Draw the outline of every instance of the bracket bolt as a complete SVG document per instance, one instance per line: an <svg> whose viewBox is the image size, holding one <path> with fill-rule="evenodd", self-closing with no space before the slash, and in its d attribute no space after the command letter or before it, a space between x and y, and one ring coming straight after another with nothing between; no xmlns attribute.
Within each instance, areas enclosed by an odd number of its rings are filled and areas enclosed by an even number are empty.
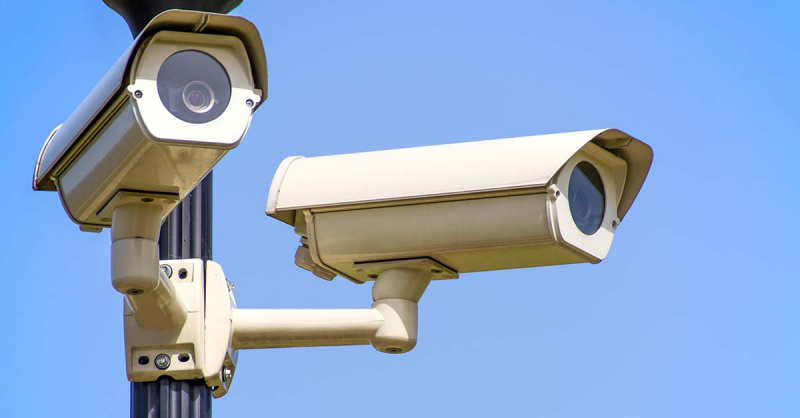
<svg viewBox="0 0 800 418"><path fill-rule="evenodd" d="M254 101L250 99L247 99L245 103L247 107L253 107L254 105Z"/></svg>
<svg viewBox="0 0 800 418"><path fill-rule="evenodd" d="M169 367L171 362L170 357L166 354L161 354L157 355L154 361L155 366L160 370L165 370Z"/></svg>
<svg viewBox="0 0 800 418"><path fill-rule="evenodd" d="M137 98L142 98L143 96L143 94L141 90L136 90L133 95Z"/></svg>
<svg viewBox="0 0 800 418"><path fill-rule="evenodd" d="M173 273L173 271L172 267L168 264L163 264L160 266L161 268L167 276L169 278L171 278Z"/></svg>

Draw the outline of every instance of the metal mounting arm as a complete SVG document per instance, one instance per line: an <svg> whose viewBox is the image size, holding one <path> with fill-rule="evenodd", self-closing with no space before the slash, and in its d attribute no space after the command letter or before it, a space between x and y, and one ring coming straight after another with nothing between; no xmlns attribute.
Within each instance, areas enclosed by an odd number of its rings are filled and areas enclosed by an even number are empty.
<svg viewBox="0 0 800 418"><path fill-rule="evenodd" d="M242 349L359 345L369 344L376 332L386 322L378 310L367 309L237 309L233 311L233 349Z"/></svg>
<svg viewBox="0 0 800 418"><path fill-rule="evenodd" d="M417 304L433 275L430 270L405 266L392 267L388 266L377 278L373 290L373 305L371 309L235 309L232 314L233 331L232 344L234 349L360 345L372 344L377 350L388 353L403 353L413 349L417 340L418 309Z"/></svg>
<svg viewBox="0 0 800 418"><path fill-rule="evenodd" d="M167 270L177 272L167 279L172 284L163 288L175 290L173 301L186 301L188 317L181 329L165 330L147 328L141 325L138 315L126 310L125 333L128 380L142 382L153 381L164 375L177 379L204 378L215 398L228 392L236 367L239 349L357 345L371 344L383 353L403 353L413 349L417 341L418 317L418 302L434 275L447 268L432 260L422 259L366 263L359 266L377 276L372 291L373 303L370 309L237 309L233 294L220 265L212 261L194 259L161 261ZM142 209L130 208L134 213L143 214ZM156 310L159 316L164 317L165 312ZM456 278L457 273L447 270ZM145 292L132 298L149 294Z"/></svg>

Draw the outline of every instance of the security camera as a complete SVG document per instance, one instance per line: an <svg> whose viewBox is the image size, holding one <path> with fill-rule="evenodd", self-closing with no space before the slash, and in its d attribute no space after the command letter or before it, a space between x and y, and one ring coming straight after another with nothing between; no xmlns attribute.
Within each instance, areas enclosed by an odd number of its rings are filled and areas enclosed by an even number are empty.
<svg viewBox="0 0 800 418"><path fill-rule="evenodd" d="M267 96L266 60L260 36L255 26L244 18L201 12L169 10L155 17L67 120L50 134L39 155L34 171L33 190L56 190L68 215L82 230L95 232L111 227L111 274L113 287L125 296L139 326L150 329L180 329L187 321L190 306L177 293L177 289L159 268L158 241L160 225L173 208L196 186L225 154L239 143L245 134L254 111Z"/></svg>
<svg viewBox="0 0 800 418"><path fill-rule="evenodd" d="M172 10L163 13L152 20L68 119L51 133L43 146L35 167L33 190L57 190L67 214L84 230L98 231L111 225L114 208L125 203L143 201L159 207L162 219L198 184L226 152L237 146L247 130L253 112L267 96L266 62L262 43L256 27L244 18L198 12Z"/></svg>
<svg viewBox="0 0 800 418"><path fill-rule="evenodd" d="M403 260L429 260L434 279L455 278L460 273L589 262L598 263L608 254L615 231L630 208L643 183L652 163L652 148L620 130L608 129L310 158L290 157L281 162L269 192L266 214L294 226L301 240L295 263L330 281L337 274L359 284L379 277L381 264Z"/></svg>

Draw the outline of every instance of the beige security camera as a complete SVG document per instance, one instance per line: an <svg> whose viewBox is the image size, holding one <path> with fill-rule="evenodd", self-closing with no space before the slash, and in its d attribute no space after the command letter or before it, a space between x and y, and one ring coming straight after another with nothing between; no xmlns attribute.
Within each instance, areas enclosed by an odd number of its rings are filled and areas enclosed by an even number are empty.
<svg viewBox="0 0 800 418"><path fill-rule="evenodd" d="M186 298L177 297L175 287L159 268L157 241L162 220L206 175L227 151L237 146L247 131L253 112L266 97L266 62L262 43L256 27L244 18L192 11L170 10L155 17L67 120L50 134L37 160L33 181L33 190L57 190L67 215L85 231L96 231L111 226L111 271L113 287L124 295L140 326L158 329L180 327L187 320Z"/></svg>
<svg viewBox="0 0 800 418"><path fill-rule="evenodd" d="M243 18L205 13L172 10L161 14L152 21L68 119L50 134L36 162L33 184L34 190L57 190L67 213L84 230L96 231L111 226L113 211L118 205L134 201L143 201L159 207L163 218L204 177L227 151L237 146L247 130L254 110L266 96L266 66L262 43L254 25Z"/></svg>
<svg viewBox="0 0 800 418"><path fill-rule="evenodd" d="M597 263L606 258L615 232L641 188L653 159L650 146L619 130L609 129L310 158L294 157L284 159L272 183L266 213L295 227L303 245L298 249L297 264L328 280L338 275L359 283L375 279L380 272L374 269L384 262L425 258L444 267L432 267L434 279L452 278L461 273L586 262Z"/></svg>

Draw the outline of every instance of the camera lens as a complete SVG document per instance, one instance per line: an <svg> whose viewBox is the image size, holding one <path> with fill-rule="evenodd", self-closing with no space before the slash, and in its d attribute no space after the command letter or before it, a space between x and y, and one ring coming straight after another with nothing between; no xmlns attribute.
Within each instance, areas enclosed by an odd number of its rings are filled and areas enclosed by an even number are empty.
<svg viewBox="0 0 800 418"><path fill-rule="evenodd" d="M204 123L212 121L221 115L228 106L231 95L231 83L225 68L215 59L206 53L194 50L185 50L175 53L166 59L159 70L157 77L157 87L161 101L170 113L182 120L191 123Z"/></svg>
<svg viewBox="0 0 800 418"><path fill-rule="evenodd" d="M586 235L592 235L599 229L602 223L605 211L605 196L603 184L600 175L594 166L588 162L584 161L577 164L571 174L568 189L568 198L570 210L573 220L578 228Z"/></svg>
<svg viewBox="0 0 800 418"><path fill-rule="evenodd" d="M182 94L183 102L190 111L197 113L204 113L209 111L214 105L214 92L207 84L201 81L194 81L187 84L184 88Z"/></svg>

